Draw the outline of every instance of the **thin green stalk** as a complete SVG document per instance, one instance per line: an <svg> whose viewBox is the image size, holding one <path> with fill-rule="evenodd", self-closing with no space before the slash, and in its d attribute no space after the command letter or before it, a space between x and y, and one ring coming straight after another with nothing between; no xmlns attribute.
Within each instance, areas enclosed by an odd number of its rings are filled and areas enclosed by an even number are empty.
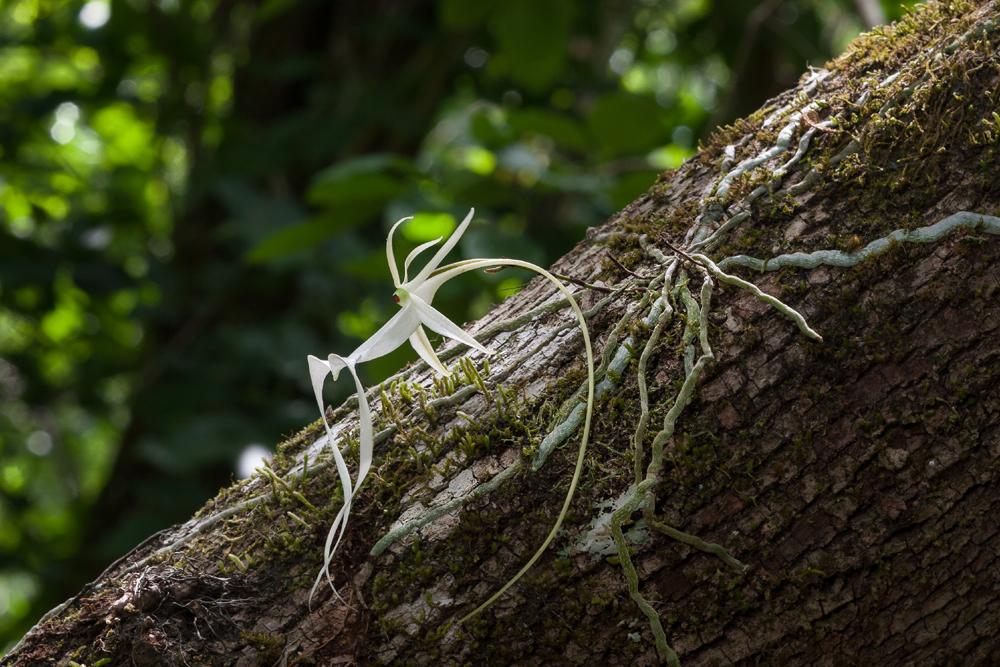
<svg viewBox="0 0 1000 667"><path fill-rule="evenodd" d="M532 567L548 547L558 532L567 514L581 476L589 437L594 404L595 380L594 355L585 316L571 292L554 276L544 269L531 263L512 259L497 259L494 263L524 268L535 272L552 282L569 302L579 322L582 331L586 356L588 373L588 393L586 411L581 439L573 475L561 509L554 524L542 544L520 570L496 592L471 612L460 619L457 623L461 624L479 614L494 603L498 599Z"/></svg>

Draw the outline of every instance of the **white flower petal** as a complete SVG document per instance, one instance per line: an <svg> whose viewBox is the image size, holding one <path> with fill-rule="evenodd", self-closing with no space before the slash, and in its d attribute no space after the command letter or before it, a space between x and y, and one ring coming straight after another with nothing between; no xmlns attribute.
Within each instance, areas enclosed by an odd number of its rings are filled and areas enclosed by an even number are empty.
<svg viewBox="0 0 1000 667"><path fill-rule="evenodd" d="M353 377L358 398L360 433L359 464L358 475L352 492L348 473L346 486L344 480L344 475L347 471L345 463L342 468L343 459L337 447L333 449L344 492L344 503L329 530L324 547L324 563L310 594L310 599L321 581L325 577L334 593L338 595L329 573L329 567L345 532L353 498L365 480L373 462L374 439L372 418L365 390L357 373L353 362L338 355L331 354L327 363L323 362L314 357L310 357L310 366L319 368L320 363L328 367L339 366L346 366Z"/></svg>
<svg viewBox="0 0 1000 667"><path fill-rule="evenodd" d="M420 322L435 332L463 343L486 354L490 354L487 349L457 325L418 296L411 294L410 297L412 306L416 309Z"/></svg>
<svg viewBox="0 0 1000 667"><path fill-rule="evenodd" d="M449 373L436 354L422 326L418 326L416 331L410 336L409 340L411 345L421 358L435 371L440 375L446 375Z"/></svg>
<svg viewBox="0 0 1000 667"><path fill-rule="evenodd" d="M438 237L437 239L423 243L415 248L409 253L404 262L404 270L403 281L404 283L408 282L408 270L410 265L415 258L424 251L432 247L441 241L443 237Z"/></svg>
<svg viewBox="0 0 1000 667"><path fill-rule="evenodd" d="M308 355L307 359L309 367L311 381L318 407L325 421L325 407L322 395L323 388L326 378L331 372L328 362L318 358L312 355Z"/></svg>
<svg viewBox="0 0 1000 667"><path fill-rule="evenodd" d="M412 215L400 219L391 227L386 239L386 251L387 261L393 281L394 287L399 287L400 283L399 274L394 255L393 244L393 236L396 229L403 223L412 219Z"/></svg>
<svg viewBox="0 0 1000 667"><path fill-rule="evenodd" d="M414 285L418 285L428 278L446 256L454 247L460 239L474 216L475 209L473 207L463 220L445 242L444 244L413 279L406 284Z"/></svg>
<svg viewBox="0 0 1000 667"><path fill-rule="evenodd" d="M430 303L441 285L460 274L482 268L500 266L507 262L514 261L501 258L492 258L490 259L475 259L463 260L446 265L418 285L411 289L411 293L417 295L425 301Z"/></svg>
<svg viewBox="0 0 1000 667"><path fill-rule="evenodd" d="M346 513L350 510L350 502L343 505L329 531L324 549L324 563L318 574L309 594L308 603L311 606L313 598L320 585L325 578L335 596L342 602L346 603L340 595L336 588L329 571L329 567L332 561L332 553L330 549L332 538Z"/></svg>
<svg viewBox="0 0 1000 667"><path fill-rule="evenodd" d="M345 519L342 525L346 525L346 517L349 512L352 495L352 485L348 469L341 453L334 442L332 432L326 414L322 394L323 384L327 374L335 364L338 373L345 363L343 359L334 355L326 363L310 354L308 359L314 390L321 415L327 435L327 443L332 451L342 487L345 503L342 513ZM326 539L324 566L319 575L317 582L325 575L333 589L333 584L329 574L329 564L332 557L331 545L339 523L335 521ZM310 595L310 600L315 590L315 584ZM344 530L341 526L341 535Z"/></svg>
<svg viewBox="0 0 1000 667"><path fill-rule="evenodd" d="M359 426L359 437L360 441L359 456L359 469L354 491L357 492L370 470L373 458L374 437L373 430L373 422L365 390L356 372L354 364L347 364L348 369L354 379L358 398Z"/></svg>
<svg viewBox="0 0 1000 667"><path fill-rule="evenodd" d="M354 363L359 363L372 360L390 353L404 343L415 330L419 323L418 315L411 304L406 304L389 320L347 357Z"/></svg>

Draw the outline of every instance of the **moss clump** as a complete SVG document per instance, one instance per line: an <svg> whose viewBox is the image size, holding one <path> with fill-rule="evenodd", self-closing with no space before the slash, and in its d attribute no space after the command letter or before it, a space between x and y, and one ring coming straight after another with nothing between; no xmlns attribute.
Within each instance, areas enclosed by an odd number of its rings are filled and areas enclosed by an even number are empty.
<svg viewBox="0 0 1000 667"><path fill-rule="evenodd" d="M280 660L286 643L285 637L279 634L251 631L242 631L239 636L246 644L257 651L257 659L263 664L273 661Z"/></svg>

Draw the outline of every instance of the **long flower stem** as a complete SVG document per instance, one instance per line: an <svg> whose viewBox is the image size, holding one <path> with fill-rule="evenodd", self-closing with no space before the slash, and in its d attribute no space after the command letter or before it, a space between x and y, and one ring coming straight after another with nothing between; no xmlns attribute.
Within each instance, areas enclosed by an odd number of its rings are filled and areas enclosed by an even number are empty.
<svg viewBox="0 0 1000 667"><path fill-rule="evenodd" d="M497 265L513 266L533 271L550 281L563 295L569 303L580 325L583 336L588 373L587 402L582 434L573 475L561 509L551 529L541 545L532 556L512 578L478 607L457 622L461 624L481 613L496 601L534 565L555 538L567 514L581 476L588 443L594 405L595 381L594 356L589 332L584 314L571 292L554 276L544 269L532 263L514 259L486 259L473 261L474 266L460 262L463 268L478 268L482 266Z"/></svg>

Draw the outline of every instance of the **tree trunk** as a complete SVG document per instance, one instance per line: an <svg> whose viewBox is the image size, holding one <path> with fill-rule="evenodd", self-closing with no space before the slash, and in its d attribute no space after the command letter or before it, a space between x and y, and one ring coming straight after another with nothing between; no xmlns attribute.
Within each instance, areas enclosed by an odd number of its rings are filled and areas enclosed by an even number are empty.
<svg viewBox="0 0 1000 667"><path fill-rule="evenodd" d="M41 621L1 664L530 664L652 664L669 657L668 642L684 663L875 664L1000 663L1000 465L1000 297L1000 187L997 180L1000 2L928 4L894 27L863 35L842 55L748 118L718 132L692 159L557 262L556 270L605 289L578 288L602 366L592 441L568 519L548 553L492 608L461 626L453 625L515 573L540 544L557 514L576 460L581 382L585 379L582 338L549 284L536 281L469 328L495 354L470 366L450 347L452 380L436 383L422 364L371 393L378 436L374 474L354 502L351 522L331 571L343 601L323 587L308 605L327 529L340 504L339 487L318 421L279 447L272 471L225 489L188 522L153 536ZM710 307L707 262L699 252L802 314L823 342L802 334L788 308L775 308L713 269ZM352 402L332 412L334 431L348 442L358 423ZM625 551L611 538L620 509ZM637 586L630 594L629 563L635 564ZM534 469L550 443L559 445Z"/></svg>

